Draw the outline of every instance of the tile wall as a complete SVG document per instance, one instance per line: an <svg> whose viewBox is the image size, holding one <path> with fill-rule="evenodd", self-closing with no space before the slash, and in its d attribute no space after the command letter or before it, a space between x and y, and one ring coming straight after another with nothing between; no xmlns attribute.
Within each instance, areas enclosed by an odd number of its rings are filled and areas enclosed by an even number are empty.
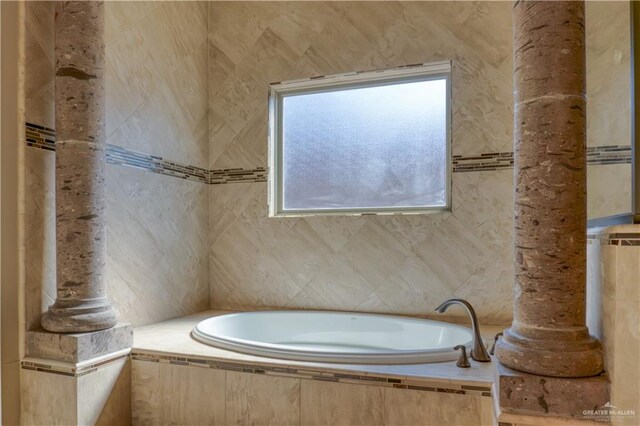
<svg viewBox="0 0 640 426"><path fill-rule="evenodd" d="M510 46L511 12L508 3L436 3L428 2L217 3L210 8L210 135L209 168L266 166L267 160L267 89L270 82L359 70L367 70L449 59L453 60L453 165L463 171L481 163L496 170L484 172L480 180L477 173L453 173L453 213L424 216L334 217L267 219L266 183L256 183L238 186L210 186L210 265L211 305L215 308L275 307L333 309L428 315L443 299L455 296L468 298L478 309L483 322L508 323L511 313L511 235L512 171L509 164L511 147L511 55ZM482 153L507 153L507 157L476 158Z"/></svg>
<svg viewBox="0 0 640 426"><path fill-rule="evenodd" d="M126 322L145 324L211 307L229 309L268 307L340 309L426 315L445 297L469 298L485 322L508 323L511 313L512 164L511 13L508 3L358 2L321 3L237 2L203 3L193 2L107 2L107 92L109 243L108 279L111 296ZM447 59L453 60L453 213L423 216L266 219L266 101L268 82L356 70L374 69ZM628 93L628 38L624 38L627 2L590 2L587 7L589 108L589 208L591 217L624 211L630 171ZM30 1L27 7L27 203L27 326L37 326L40 313L53 301L55 290L53 177L54 173L52 3ZM614 106L618 108L614 123L605 118ZM623 189L611 193L612 179Z"/></svg>
<svg viewBox="0 0 640 426"><path fill-rule="evenodd" d="M107 168L108 260L108 291L123 320L138 325L208 309L208 246L206 232L208 221L207 188L196 180L198 168L205 168L208 153L207 76L207 2L106 2L106 55L107 131L111 166ZM54 127L53 12L54 2L28 2L26 6L26 121L31 124L31 146L26 149L26 246L27 328L38 327L40 315L55 299L54 157L51 131ZM149 173L139 168L119 167L124 158L143 167L150 165L161 173ZM189 165L191 170L181 168L182 164Z"/></svg>
<svg viewBox="0 0 640 426"><path fill-rule="evenodd" d="M628 1L587 1L586 5L587 93L587 143L588 147L603 146L620 146L629 149L631 141L631 80L630 51L630 5ZM631 212L631 167L628 162L621 164L590 164L588 168L588 196L587 200L589 217L594 218Z"/></svg>
<svg viewBox="0 0 640 426"><path fill-rule="evenodd" d="M470 299L484 322L505 323L511 319L512 243L512 132L511 7L509 3L483 2L252 3L215 3L209 10L210 92L210 169L265 166L267 162L267 88L271 82L359 70L366 70L451 59L453 96L453 213L419 216L267 219L266 184L256 183L234 187L223 185L210 188L210 268L211 306L215 308L279 307L353 310L428 315L441 300L454 296ZM629 200L622 191L611 194L611 179L626 179L630 169L628 123L622 110L616 133L594 132L589 141L590 186L599 191L589 198L595 214L610 213ZM602 47L615 35L607 26L613 21L624 28L624 19L617 16L622 2L613 9L589 5L589 64L595 75L590 78L594 98L606 102L623 102L624 73L628 71L628 46L616 38L616 72L622 80L613 86L599 71L611 66L612 54ZM602 115L605 110L594 107L593 117Z"/></svg>

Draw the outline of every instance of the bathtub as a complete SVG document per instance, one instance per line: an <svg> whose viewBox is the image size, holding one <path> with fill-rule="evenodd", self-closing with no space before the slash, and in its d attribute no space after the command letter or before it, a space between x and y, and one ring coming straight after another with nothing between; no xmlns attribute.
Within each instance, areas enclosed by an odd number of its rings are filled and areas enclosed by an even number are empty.
<svg viewBox="0 0 640 426"><path fill-rule="evenodd" d="M212 317L198 323L192 331L192 337L199 341L215 347L251 355L292 360L331 363L368 364L406 364L438 362L455 360L459 356L452 348L461 344L471 348L472 332L468 328L443 322L395 316L355 313L314 311L254 311L228 314Z"/></svg>

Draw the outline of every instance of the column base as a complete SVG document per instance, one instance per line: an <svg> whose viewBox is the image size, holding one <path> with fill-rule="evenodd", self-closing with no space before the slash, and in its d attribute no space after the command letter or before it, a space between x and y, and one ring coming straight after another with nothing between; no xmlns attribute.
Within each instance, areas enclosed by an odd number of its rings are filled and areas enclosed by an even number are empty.
<svg viewBox="0 0 640 426"><path fill-rule="evenodd" d="M129 348L133 345L133 328L131 324L125 323L120 323L109 329L85 333L54 333L43 330L33 330L27 331L26 340L27 357L49 359L64 362L77 363Z"/></svg>
<svg viewBox="0 0 640 426"><path fill-rule="evenodd" d="M540 416L545 419L550 417L588 421L608 421L596 412L601 407L607 407L610 395L609 390L609 381L606 375L602 374L594 377L578 378L543 377L513 370L499 364L496 368L496 377L493 390L494 404L499 421L511 423L518 418L508 414L524 416ZM527 424L521 420L517 420L517 424Z"/></svg>
<svg viewBox="0 0 640 426"><path fill-rule="evenodd" d="M41 318L41 324L44 329L51 332L62 333L79 333L103 330L113 327L118 323L118 313L108 301L105 297L97 303L93 301L86 303L76 301L70 302L60 301L56 301Z"/></svg>
<svg viewBox="0 0 640 426"><path fill-rule="evenodd" d="M511 328L504 331L504 335L496 344L495 353L500 363L512 369L541 376L574 378L595 376L601 374L604 368L603 354L600 342L585 332L585 337L580 339L562 339L558 332L558 339L535 339L521 336Z"/></svg>

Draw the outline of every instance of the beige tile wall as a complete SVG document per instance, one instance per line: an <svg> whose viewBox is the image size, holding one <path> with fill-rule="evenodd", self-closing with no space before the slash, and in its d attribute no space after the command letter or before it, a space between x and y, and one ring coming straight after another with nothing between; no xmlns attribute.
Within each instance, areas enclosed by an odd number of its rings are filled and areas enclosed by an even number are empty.
<svg viewBox="0 0 640 426"><path fill-rule="evenodd" d="M207 7L206 2L105 2L106 44L107 142L183 163L205 166L208 153L207 132ZM108 224L108 291L123 320L139 325L208 309L208 265L206 233L208 220L207 187L201 184L119 166L109 166L107 178ZM28 147L26 154L26 201L27 317L28 327L38 326L40 313L55 299L54 153ZM54 128L53 43L53 2L27 2L26 37L27 72L26 121Z"/></svg>
<svg viewBox="0 0 640 426"><path fill-rule="evenodd" d="M186 163L217 168L266 166L266 85L272 81L446 59L453 59L453 154L511 150L511 46L510 8L506 3L360 2L321 3L223 2L212 4L189 2L107 2L107 46L108 142ZM208 308L309 307L417 314L425 314L446 297L457 296L471 299L485 322L510 321L512 171L458 174L453 176L453 214L411 217L266 219L266 185L259 183L210 187L120 167L109 167L109 288L124 320L143 324ZM626 2L588 3L589 99L602 99L590 107L589 144L598 144L610 134L616 141L626 139L625 114L617 114L613 125L607 110L626 103L624 83L628 53L624 29ZM30 328L55 297L53 157L51 152L27 149L27 318ZM27 17L27 121L53 127L53 84L52 3L29 1ZM627 182L627 166L591 166L589 208L596 216L616 211L628 199L622 190L612 197L608 178Z"/></svg>
<svg viewBox="0 0 640 426"><path fill-rule="evenodd" d="M511 316L511 236L512 170L453 175L453 214L387 217L326 217L295 219L268 219L265 183L211 186L210 193L210 239L211 305L216 308L279 307L335 309L428 315L443 299L456 296L468 298L476 307L483 322L507 323ZM511 8L508 3L358 2L243 3L213 3L210 9L210 168L266 166L267 98L269 82L357 70L364 70L449 59L453 59L453 154L510 151L512 142L511 49Z"/></svg>
<svg viewBox="0 0 640 426"><path fill-rule="evenodd" d="M588 1L586 5L587 95L588 99L587 116L587 146L608 145L631 145L631 117L630 16L630 6L628 1ZM631 164L623 165L590 165L587 170L588 176L588 210L590 218L604 217L616 214L631 212Z"/></svg>
<svg viewBox="0 0 640 426"><path fill-rule="evenodd" d="M210 188L210 263L212 307L228 309L262 307L319 308L427 315L443 298L466 297L477 307L484 322L509 322L511 313L512 170L453 175L453 214L414 217L267 219L266 184L215 186ZM511 9L508 3L477 2L257 3L214 3L210 9L210 139L209 166L214 168L266 166L267 92L268 82L449 59L453 60L453 153L466 155L512 150ZM628 82L629 65L628 2L589 2L587 13L590 114L589 145L629 143ZM596 217L628 210L630 166L589 166L589 217ZM615 110L616 122L605 120Z"/></svg>

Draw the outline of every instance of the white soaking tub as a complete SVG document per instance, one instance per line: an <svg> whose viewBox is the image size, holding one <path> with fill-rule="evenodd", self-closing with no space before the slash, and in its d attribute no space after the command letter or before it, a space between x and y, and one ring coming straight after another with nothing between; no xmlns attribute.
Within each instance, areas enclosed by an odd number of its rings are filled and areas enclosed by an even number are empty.
<svg viewBox="0 0 640 426"><path fill-rule="evenodd" d="M468 328L443 322L387 315L318 311L254 311L228 314L212 317L197 323L191 334L197 340L215 347L253 355L291 360L334 363L367 364L406 364L438 362L455 360L459 356L452 348L461 344L471 348L472 332Z"/></svg>

